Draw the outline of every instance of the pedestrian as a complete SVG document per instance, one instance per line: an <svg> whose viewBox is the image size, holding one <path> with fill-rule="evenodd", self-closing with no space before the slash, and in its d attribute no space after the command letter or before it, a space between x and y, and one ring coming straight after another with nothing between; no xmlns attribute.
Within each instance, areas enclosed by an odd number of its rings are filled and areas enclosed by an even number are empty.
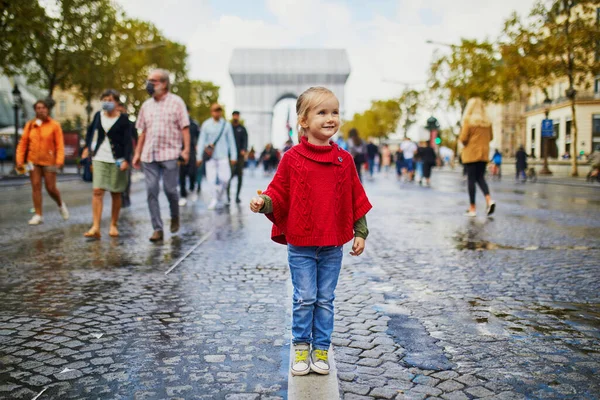
<svg viewBox="0 0 600 400"><path fill-rule="evenodd" d="M127 185L129 165L132 155L132 132L133 128L125 113L121 114L118 107L120 92L109 88L101 94L102 110L95 114L94 118L87 130L86 139L86 145L82 153L82 158L91 158L93 170L92 227L84 233L84 237L97 239L101 238L100 226L103 207L103 202L105 191L110 192L112 200L111 215L111 221L109 231L109 237L119 237L118 220L122 202L122 194L126 191Z"/></svg>
<svg viewBox="0 0 600 400"><path fill-rule="evenodd" d="M187 198L188 192L186 188L186 181L189 180L189 190L191 194L191 201L193 202L197 201L198 197L195 188L197 181L197 149L196 149L199 137L199 133L200 129L198 123L189 115L189 107L186 107L189 120L190 146L190 154L188 162L186 163L179 161L179 173L180 195L179 206L182 207L187 205Z"/></svg>
<svg viewBox="0 0 600 400"><path fill-rule="evenodd" d="M251 200L250 207L252 211L264 213L273 223L272 238L275 242L287 245L293 290L292 340L294 355L290 368L292 375L305 375L312 371L321 374L328 374L330 369L328 356L334 324L334 307L333 302L343 258L343 245L354 237L351 255L358 256L363 253L368 232L365 215L372 207L359 180L354 163L349 154L329 139L337 132L340 122L338 100L332 92L322 87L313 87L301 94L296 105L299 125L299 144L286 153L272 181L265 192Z"/></svg>
<svg viewBox="0 0 600 400"><path fill-rule="evenodd" d="M492 176L499 180L501 179L501 175L502 155L497 148L496 149L492 158Z"/></svg>
<svg viewBox="0 0 600 400"><path fill-rule="evenodd" d="M5 148L4 147L0 147L0 174L4 174L4 163L7 158L7 153Z"/></svg>
<svg viewBox="0 0 600 400"><path fill-rule="evenodd" d="M237 182L236 203L241 203L240 194L242 186L245 163L245 159L247 154L248 140L248 134L246 129L240 122L240 112L235 110L232 114L232 122L231 122L237 150L237 161L232 169L232 177L228 183L227 192L227 198L230 202L230 191L231 181L235 177L237 177Z"/></svg>
<svg viewBox="0 0 600 400"><path fill-rule="evenodd" d="M42 177L45 183L46 191L56 203L64 220L69 219L69 212L66 204L62 201L60 193L56 185L58 170L64 166L64 140L61 125L49 116L49 108L45 101L37 100L33 107L36 115L35 119L28 122L25 127L16 151L16 164L17 170L22 170L25 164L30 164L30 178L32 189L32 197L35 211L35 215L28 221L29 225L38 225L43 223L42 204Z"/></svg>
<svg viewBox="0 0 600 400"><path fill-rule="evenodd" d="M364 141L360 137L358 131L353 127L348 134L348 143L349 151L353 158L358 175L360 181L362 182L362 172L363 164L365 163L367 150Z"/></svg>
<svg viewBox="0 0 600 400"><path fill-rule="evenodd" d="M273 147L271 143L268 143L262 153L261 152L260 161L263 163L264 175L266 178L268 176L274 171L277 164L277 150Z"/></svg>
<svg viewBox="0 0 600 400"><path fill-rule="evenodd" d="M383 167L385 176L387 177L389 173L390 168L392 161L392 154L388 144L384 144L382 147L381 154L381 163Z"/></svg>
<svg viewBox="0 0 600 400"><path fill-rule="evenodd" d="M402 171L404 167L404 156L402 151L399 146L395 154L395 161L397 178L399 180L403 179L402 178Z"/></svg>
<svg viewBox="0 0 600 400"><path fill-rule="evenodd" d="M417 145L407 137L405 136L402 143L400 144L400 148L403 153L403 163L402 174L405 182L407 181L411 182L414 178L414 169L415 171L414 157L418 149Z"/></svg>
<svg viewBox="0 0 600 400"><path fill-rule="evenodd" d="M253 178L257 164L256 156L256 152L253 145L248 153L247 161L248 159L248 168L250 169L250 173Z"/></svg>
<svg viewBox="0 0 600 400"><path fill-rule="evenodd" d="M138 116L136 127L140 133L133 160L134 168L143 168L147 191L147 196L152 225L154 231L149 240L153 242L163 241L164 236L163 225L158 198L160 186L160 179L162 174L163 187L169 203L171 218L170 230L172 234L178 231L180 227L178 199L178 172L177 163L180 156L184 163L189 161L190 147L189 119L184 101L177 95L170 93L171 84L168 71L161 69L155 69L149 74L146 89L151 97L143 103Z"/></svg>
<svg viewBox="0 0 600 400"><path fill-rule="evenodd" d="M135 127L135 123L129 119L129 114L128 114L126 105L123 101L119 100L118 106L117 108L120 113L126 117L130 125L130 128L132 140L132 144L131 149L135 149L138 139L138 135L137 130ZM132 173L132 165L130 164L127 170L127 185L125 190L122 194L122 208L127 208L131 206L130 196L132 180L131 181Z"/></svg>
<svg viewBox="0 0 600 400"><path fill-rule="evenodd" d="M366 147L367 151L367 156L368 170L370 179L373 179L375 170L376 163L376 159L378 155L379 151L378 147L371 141L369 141Z"/></svg>
<svg viewBox="0 0 600 400"><path fill-rule="evenodd" d="M462 153L462 161L466 168L468 180L468 190L470 202L470 206L465 215L471 217L476 217L475 192L475 184L479 185L485 196L487 207L486 214L491 215L494 213L496 205L492 199L485 178L486 166L489 160L489 143L493 139L493 135L491 123L486 113L482 99L476 97L469 100L466 107L463 118L461 131L459 137L460 142L465 146Z"/></svg>
<svg viewBox="0 0 600 400"><path fill-rule="evenodd" d="M204 164L206 174L206 178L210 189L212 198L208 206L208 210L213 210L221 205L222 197L226 192L231 176L231 169L238 159L238 153L231 124L222 117L222 107L216 103L211 106L211 117L202 124L198 146L199 152L203 152L203 156L199 157L199 161Z"/></svg>
<svg viewBox="0 0 600 400"><path fill-rule="evenodd" d="M526 172L528 165L527 159L528 157L523 145L520 145L518 150L515 155L516 161L516 178L517 182L520 178L523 182L527 180Z"/></svg>
<svg viewBox="0 0 600 400"><path fill-rule="evenodd" d="M428 188L431 184L430 180L431 178L431 173L433 168L436 164L438 159L436 154L429 141L423 141L417 151L417 156L422 164L422 174L419 180L419 184L423 184L422 179L425 178L425 184Z"/></svg>

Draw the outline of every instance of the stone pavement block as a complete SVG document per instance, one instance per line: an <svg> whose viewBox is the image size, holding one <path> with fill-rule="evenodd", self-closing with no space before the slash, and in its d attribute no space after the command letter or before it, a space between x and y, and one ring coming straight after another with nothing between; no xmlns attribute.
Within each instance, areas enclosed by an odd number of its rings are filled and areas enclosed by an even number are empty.
<svg viewBox="0 0 600 400"><path fill-rule="evenodd" d="M467 393L477 398L481 398L488 397L494 395L494 393L487 389L483 387L479 386L474 386L476 387L470 387L464 390Z"/></svg>
<svg viewBox="0 0 600 400"><path fill-rule="evenodd" d="M431 375L432 377L443 380L446 380L458 377L459 375L457 372L453 371L440 371L442 372L438 372Z"/></svg>
<svg viewBox="0 0 600 400"><path fill-rule="evenodd" d="M438 396L442 394L442 390L426 385L417 384L417 385L413 387L413 388L409 390L416 393L421 393L434 396Z"/></svg>
<svg viewBox="0 0 600 400"><path fill-rule="evenodd" d="M435 387L440 381L439 379L436 379L429 376L421 375L417 375L412 381L417 384L431 386L431 387Z"/></svg>
<svg viewBox="0 0 600 400"><path fill-rule="evenodd" d="M345 392L352 393L360 395L367 395L371 389L370 388L370 387L366 385L362 385L354 383L348 382L340 382L340 385L341 389Z"/></svg>
<svg viewBox="0 0 600 400"><path fill-rule="evenodd" d="M258 400L260 397L260 395L256 393L239 393L235 394L229 394L225 396L225 400Z"/></svg>
<svg viewBox="0 0 600 400"><path fill-rule="evenodd" d="M379 388L375 388L368 394L371 396L376 398L391 399L392 399L399 394L399 391L395 389L387 387L381 387Z"/></svg>
<svg viewBox="0 0 600 400"><path fill-rule="evenodd" d="M446 400L469 400L469 398L466 394L459 390L451 392L442 394L441 397Z"/></svg>
<svg viewBox="0 0 600 400"><path fill-rule="evenodd" d="M436 386L439 390L440 389L445 392L450 392L454 391L459 390L465 387L464 385L460 383L453 380L446 380Z"/></svg>

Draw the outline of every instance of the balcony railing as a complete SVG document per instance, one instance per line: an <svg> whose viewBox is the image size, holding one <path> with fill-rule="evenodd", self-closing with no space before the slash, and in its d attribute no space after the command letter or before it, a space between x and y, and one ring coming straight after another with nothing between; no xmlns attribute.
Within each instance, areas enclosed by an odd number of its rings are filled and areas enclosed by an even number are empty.
<svg viewBox="0 0 600 400"><path fill-rule="evenodd" d="M597 93L589 91L583 92L578 92L576 97L576 101L596 100L600 98L600 93ZM565 105L569 103L569 99L566 97L560 97L560 98L553 100L550 107L559 106ZM527 105L525 111L527 112L539 110L543 110L546 106L540 102L539 104Z"/></svg>

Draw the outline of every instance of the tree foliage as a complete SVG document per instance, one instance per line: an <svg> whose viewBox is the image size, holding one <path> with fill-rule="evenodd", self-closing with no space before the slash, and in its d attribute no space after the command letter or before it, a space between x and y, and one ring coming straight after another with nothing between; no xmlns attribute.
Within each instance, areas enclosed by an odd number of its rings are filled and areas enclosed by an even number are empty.
<svg viewBox="0 0 600 400"><path fill-rule="evenodd" d="M402 125L404 132L404 136L407 136L409 128L416 123L416 116L418 112L419 107L422 101L422 93L416 90L407 88L403 92L400 97L398 101L401 111L403 118Z"/></svg>
<svg viewBox="0 0 600 400"><path fill-rule="evenodd" d="M437 55L430 67L430 88L435 91L441 89L446 92L450 103L460 105L462 115L468 99L474 97L479 97L486 101L501 101L505 95L501 88L502 64L498 53L493 44L488 41L482 41L462 39L460 45L452 46L449 54Z"/></svg>
<svg viewBox="0 0 600 400"><path fill-rule="evenodd" d="M362 138L385 138L396 130L400 118L402 114L398 98L389 100L379 100L373 101L369 109L362 113L356 113L351 120L344 123L341 128L341 130L346 137L351 128L356 128Z"/></svg>
<svg viewBox="0 0 600 400"><path fill-rule="evenodd" d="M35 1L7 0L0 0L0 60L2 60L0 67L5 74L12 74L25 65L29 61L25 53L28 36L27 33L36 30L35 21L40 20L44 12L41 6Z"/></svg>
<svg viewBox="0 0 600 400"><path fill-rule="evenodd" d="M187 79L176 85L177 93L186 103L190 109L190 115L201 124L201 123L210 118L210 105L218 102L220 87L209 81L191 80L187 80Z"/></svg>

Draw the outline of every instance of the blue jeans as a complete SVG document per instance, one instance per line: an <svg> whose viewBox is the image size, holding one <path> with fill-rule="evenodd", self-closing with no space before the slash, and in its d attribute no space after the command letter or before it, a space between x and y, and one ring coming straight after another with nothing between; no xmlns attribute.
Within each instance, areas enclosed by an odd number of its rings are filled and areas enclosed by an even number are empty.
<svg viewBox="0 0 600 400"><path fill-rule="evenodd" d="M343 253L343 246L314 247L301 247L288 244L288 257L293 287L293 305L292 328L293 343L311 343L314 349L328 350L331 343L331 337L334 326L334 294L341 268Z"/></svg>

